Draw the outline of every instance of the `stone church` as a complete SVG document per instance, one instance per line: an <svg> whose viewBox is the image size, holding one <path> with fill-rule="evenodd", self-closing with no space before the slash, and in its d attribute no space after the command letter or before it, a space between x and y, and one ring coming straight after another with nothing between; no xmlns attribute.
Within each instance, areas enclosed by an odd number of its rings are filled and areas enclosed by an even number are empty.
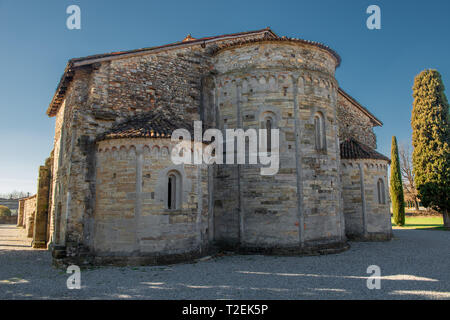
<svg viewBox="0 0 450 320"><path fill-rule="evenodd" d="M348 248L347 239L364 240L388 240L392 236L387 171L390 160L376 151L376 138L372 128L383 123L340 87L335 77L335 70L342 61L337 53L321 43L276 35L270 28L260 30L195 39L189 34L184 40L162 46L76 58L69 61L47 111L48 116L56 118L53 152L39 171L39 186L33 213L33 247L51 247L55 263L132 264L153 264L183 261L203 256L218 249L249 253L276 254L315 254L339 252ZM191 128L194 120L201 120L205 128L227 129L232 128L276 128L280 130L280 168L275 176L260 175L260 165L240 164L174 164L169 156L176 142L171 142L171 133L178 128ZM23 210L19 210L19 224L24 225Z"/></svg>

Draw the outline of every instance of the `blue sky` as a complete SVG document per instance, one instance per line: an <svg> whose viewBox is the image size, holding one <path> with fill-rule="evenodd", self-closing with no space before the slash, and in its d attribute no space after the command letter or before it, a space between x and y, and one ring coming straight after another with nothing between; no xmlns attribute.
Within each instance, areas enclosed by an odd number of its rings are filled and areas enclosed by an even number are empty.
<svg viewBox="0 0 450 320"><path fill-rule="evenodd" d="M147 0L110 1L100 0L80 1L50 0L40 1L0 0L0 108L1 112L0 139L0 194L14 189L34 193L36 189L37 170L52 150L55 118L48 118L45 113L69 58L107 52L134 49L179 41L189 33L198 37L260 29L269 26L278 34L322 42L337 51L342 56L342 64L335 73L340 86L365 106L385 124L375 129L378 139L378 150L389 156L392 135L396 135L400 143L411 143L410 115L412 106L412 87L414 76L425 68L435 68L441 72L445 84L450 88L450 1L442 0L413 1L315 0L275 1L255 0L199 1ZM81 30L67 30L66 25L66 8L73 3L81 7ZM375 3L381 7L381 30L369 30L366 26L366 7Z"/></svg>

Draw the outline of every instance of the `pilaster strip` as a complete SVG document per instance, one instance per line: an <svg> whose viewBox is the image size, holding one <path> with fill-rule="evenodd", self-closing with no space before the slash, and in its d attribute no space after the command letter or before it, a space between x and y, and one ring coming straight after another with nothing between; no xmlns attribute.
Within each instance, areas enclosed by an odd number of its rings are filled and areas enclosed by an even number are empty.
<svg viewBox="0 0 450 320"><path fill-rule="evenodd" d="M303 192L301 180L302 176L301 163L300 136L301 136L300 125L300 121L299 117L297 96L298 94L298 75L292 75L293 87L293 107L295 122L294 120L295 128L295 146L296 154L295 152L296 160L296 168L297 180L296 178L297 186L297 216L299 224L298 228L299 234L299 241L301 246L304 247L304 220L302 199L303 197Z"/></svg>

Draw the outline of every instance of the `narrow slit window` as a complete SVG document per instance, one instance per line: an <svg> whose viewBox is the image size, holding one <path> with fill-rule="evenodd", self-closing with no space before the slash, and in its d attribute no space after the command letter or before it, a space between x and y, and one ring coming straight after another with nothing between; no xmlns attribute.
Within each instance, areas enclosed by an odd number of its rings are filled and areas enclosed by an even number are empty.
<svg viewBox="0 0 450 320"><path fill-rule="evenodd" d="M322 114L318 113L314 117L315 142L316 150L321 151L325 150L325 141L326 137L325 134L325 130L324 119Z"/></svg>
<svg viewBox="0 0 450 320"><path fill-rule="evenodd" d="M377 183L378 199L378 203L381 204L385 204L385 198L384 183L382 179L380 178Z"/></svg>
<svg viewBox="0 0 450 320"><path fill-rule="evenodd" d="M272 119L269 118L267 119L266 120L267 139L267 152L271 152L272 142L271 132L272 128Z"/></svg>
<svg viewBox="0 0 450 320"><path fill-rule="evenodd" d="M168 198L167 196L168 201L167 206L168 204L168 209L176 209L176 176L174 175L169 175L168 180Z"/></svg>
<svg viewBox="0 0 450 320"><path fill-rule="evenodd" d="M172 210L177 210L181 208L181 199L182 191L181 176L178 171L172 171L168 173L167 178L167 209Z"/></svg>

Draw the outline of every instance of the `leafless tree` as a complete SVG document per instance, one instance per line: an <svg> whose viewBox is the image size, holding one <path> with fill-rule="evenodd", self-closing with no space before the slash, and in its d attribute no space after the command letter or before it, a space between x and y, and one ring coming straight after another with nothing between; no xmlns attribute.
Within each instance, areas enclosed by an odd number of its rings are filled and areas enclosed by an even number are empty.
<svg viewBox="0 0 450 320"><path fill-rule="evenodd" d="M2 194L0 194L0 198L9 199L19 199L24 197L28 197L30 195L29 191L28 193L21 191L13 190L13 191L8 193Z"/></svg>
<svg viewBox="0 0 450 320"><path fill-rule="evenodd" d="M419 201L417 195L417 190L414 183L414 175L412 161L412 153L409 144L402 143L399 149L400 162L404 191L406 201L413 201L416 210L419 210Z"/></svg>

